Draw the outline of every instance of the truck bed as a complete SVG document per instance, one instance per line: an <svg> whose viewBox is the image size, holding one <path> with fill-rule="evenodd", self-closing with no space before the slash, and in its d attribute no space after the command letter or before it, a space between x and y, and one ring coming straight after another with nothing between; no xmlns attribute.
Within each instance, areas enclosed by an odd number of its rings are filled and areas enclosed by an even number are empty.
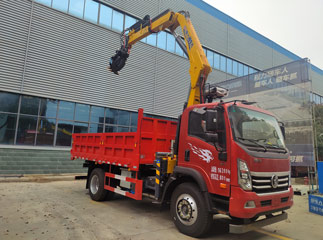
<svg viewBox="0 0 323 240"><path fill-rule="evenodd" d="M73 160L78 158L85 160L94 161L100 164L110 164L120 166L127 167L134 171L138 171L140 164L153 164L155 158L154 154L157 152L170 152L171 144L171 140L175 139L177 124L177 122L173 121L144 117L143 109L139 109L138 111L137 132L101 133L73 134L73 142L71 152L71 159Z"/></svg>

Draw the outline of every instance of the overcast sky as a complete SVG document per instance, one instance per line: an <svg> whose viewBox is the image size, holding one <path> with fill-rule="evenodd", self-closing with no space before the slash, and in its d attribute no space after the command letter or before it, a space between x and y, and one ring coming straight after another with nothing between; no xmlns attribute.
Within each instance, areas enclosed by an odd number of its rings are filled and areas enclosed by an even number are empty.
<svg viewBox="0 0 323 240"><path fill-rule="evenodd" d="M204 1L230 16L273 41L295 54L303 58L308 57L311 61L311 63L321 69L323 68L323 0L204 0Z"/></svg>

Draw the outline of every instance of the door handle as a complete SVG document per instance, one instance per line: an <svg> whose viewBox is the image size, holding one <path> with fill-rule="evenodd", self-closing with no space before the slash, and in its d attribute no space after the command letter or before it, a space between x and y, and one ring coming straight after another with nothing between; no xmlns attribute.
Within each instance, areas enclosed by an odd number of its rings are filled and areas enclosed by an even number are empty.
<svg viewBox="0 0 323 240"><path fill-rule="evenodd" d="M187 162L191 161L190 160L190 150L185 150L185 156L184 160Z"/></svg>

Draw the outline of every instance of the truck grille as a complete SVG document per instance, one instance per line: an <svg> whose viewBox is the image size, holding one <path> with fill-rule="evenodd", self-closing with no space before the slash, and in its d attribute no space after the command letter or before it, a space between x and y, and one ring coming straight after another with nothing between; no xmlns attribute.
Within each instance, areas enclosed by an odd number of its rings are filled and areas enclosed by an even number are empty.
<svg viewBox="0 0 323 240"><path fill-rule="evenodd" d="M287 172L268 172L270 173L264 172L251 172L252 186L252 191L257 193L258 194L264 194L269 193L280 192L288 190L289 180L289 173ZM278 176L278 183L276 180L276 187L275 184L275 178L277 178Z"/></svg>

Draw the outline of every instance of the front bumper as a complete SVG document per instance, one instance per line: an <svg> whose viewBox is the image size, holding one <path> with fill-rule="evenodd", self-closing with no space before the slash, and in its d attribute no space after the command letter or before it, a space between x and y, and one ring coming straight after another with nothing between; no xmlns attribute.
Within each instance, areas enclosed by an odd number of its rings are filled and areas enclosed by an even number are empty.
<svg viewBox="0 0 323 240"><path fill-rule="evenodd" d="M233 186L231 188L231 194L229 206L229 212L230 216L238 218L251 218L276 212L284 210L290 208L293 204L293 190L291 186L286 192L273 193L264 195L259 195L254 192L249 192L245 191L239 187ZM254 201L254 207L247 207L245 206L248 201Z"/></svg>
<svg viewBox="0 0 323 240"><path fill-rule="evenodd" d="M282 221L287 219L288 215L284 212L279 215L267 217L264 219L248 224L239 225L231 224L229 226L229 232L235 234L240 234L248 232L253 230L257 228L259 228L275 223Z"/></svg>

